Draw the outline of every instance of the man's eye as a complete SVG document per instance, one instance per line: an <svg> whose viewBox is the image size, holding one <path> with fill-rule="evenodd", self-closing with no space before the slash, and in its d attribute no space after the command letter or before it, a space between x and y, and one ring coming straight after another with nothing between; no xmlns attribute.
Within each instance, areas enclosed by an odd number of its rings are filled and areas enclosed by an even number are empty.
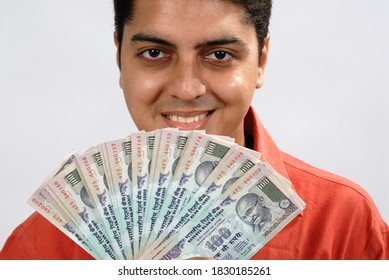
<svg viewBox="0 0 389 280"><path fill-rule="evenodd" d="M232 57L228 52L222 51L217 51L208 55L207 58L208 58L219 61L226 61L232 58Z"/></svg>
<svg viewBox="0 0 389 280"><path fill-rule="evenodd" d="M154 59L163 58L165 55L166 54L162 51L158 49L151 49L144 51L142 54L142 56L148 59Z"/></svg>

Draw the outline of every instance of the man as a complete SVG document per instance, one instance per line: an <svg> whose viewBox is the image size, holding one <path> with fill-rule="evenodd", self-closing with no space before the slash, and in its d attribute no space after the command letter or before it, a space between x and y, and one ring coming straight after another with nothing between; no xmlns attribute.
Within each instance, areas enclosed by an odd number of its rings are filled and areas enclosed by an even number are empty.
<svg viewBox="0 0 389 280"><path fill-rule="evenodd" d="M291 181L294 189L307 204L307 208L258 252L252 259L389 259L389 230L370 197L363 189L347 180L313 167L279 150L259 121L254 111L250 106L255 90L262 86L269 45L268 28L272 2L268 0L247 1L229 0L154 0L122 1L116 0L115 5L115 43L117 47L117 62L120 69L120 81L129 111L139 130L149 131L164 127L176 127L182 129L205 129L209 134L227 135L234 138L238 144L260 151L262 155L278 172ZM1 258L32 259L92 259L89 255L38 214L34 214L17 228L7 241L1 253Z"/></svg>

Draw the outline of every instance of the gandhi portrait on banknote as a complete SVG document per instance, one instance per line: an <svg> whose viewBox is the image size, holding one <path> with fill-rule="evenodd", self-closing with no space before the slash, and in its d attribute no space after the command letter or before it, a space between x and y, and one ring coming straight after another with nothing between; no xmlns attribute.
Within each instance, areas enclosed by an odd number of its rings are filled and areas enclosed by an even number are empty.
<svg viewBox="0 0 389 280"><path fill-rule="evenodd" d="M240 198L236 205L236 211L239 217L246 223L253 226L253 232L258 232L266 225L271 222L272 218L271 208L266 207L264 198L254 193L247 193Z"/></svg>

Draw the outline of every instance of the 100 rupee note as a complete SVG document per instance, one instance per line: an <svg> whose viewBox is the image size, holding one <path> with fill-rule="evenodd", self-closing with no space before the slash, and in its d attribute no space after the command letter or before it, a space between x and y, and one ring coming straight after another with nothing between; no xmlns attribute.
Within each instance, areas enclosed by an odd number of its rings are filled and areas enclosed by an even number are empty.
<svg viewBox="0 0 389 280"><path fill-rule="evenodd" d="M248 259L267 243L271 238L291 221L305 206L302 200L287 186L282 184L280 180L260 163L230 186L228 190L221 195L220 199L216 200L212 205L198 213L189 226L174 234L169 240L167 245L161 246L150 254L142 256L142 259L182 259L201 256L206 257L212 257L216 259Z"/></svg>
<svg viewBox="0 0 389 280"><path fill-rule="evenodd" d="M152 242L160 236L167 228L176 216L190 199L202 183L213 170L217 164L227 153L230 148L234 143L225 140L212 135L208 135L199 131L191 131L188 138L179 160L170 184L166 191L166 197L163 204L155 227L158 231L152 233L148 242Z"/></svg>
<svg viewBox="0 0 389 280"><path fill-rule="evenodd" d="M188 223L205 207L214 201L234 183L239 178L260 162L260 153L247 149L235 144L231 148L210 174L204 181L192 198L184 207L180 213L176 216L163 235L153 242L156 244L150 244L149 247L155 251L155 247L164 242L176 232L183 228ZM145 253L149 252L149 248Z"/></svg>

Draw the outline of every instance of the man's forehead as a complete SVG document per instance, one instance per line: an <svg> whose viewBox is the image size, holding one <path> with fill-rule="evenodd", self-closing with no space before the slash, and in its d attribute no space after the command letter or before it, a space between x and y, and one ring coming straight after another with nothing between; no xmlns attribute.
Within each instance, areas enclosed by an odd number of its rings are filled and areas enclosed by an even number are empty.
<svg viewBox="0 0 389 280"><path fill-rule="evenodd" d="M201 44L216 44L220 41L227 41L243 44L245 35L249 33L255 34L255 28L244 21L244 14L239 6L227 1L212 0L208 2L204 0L189 1L173 0L161 1L157 0L156 3L150 0L139 3L134 11L132 19L125 27L125 33L130 36L131 40L136 41L142 40L148 37L152 39L163 40L172 44L177 44L176 40L181 41L183 39L187 42L191 41L192 45L201 46ZM178 5L171 5L176 2ZM193 4L184 4L189 2ZM165 5L160 4L165 2Z"/></svg>
<svg viewBox="0 0 389 280"><path fill-rule="evenodd" d="M161 20L168 22L180 22L187 21L192 23L192 28L196 28L196 23L205 21L211 23L229 18L231 20L232 17L240 23L246 23L245 16L245 11L242 6L227 0L142 0L135 3L131 20L136 22L151 23L155 22L162 24Z"/></svg>
<svg viewBox="0 0 389 280"><path fill-rule="evenodd" d="M146 8L146 9L151 7L160 10L169 10L177 6L182 4L183 6L187 7L187 11L194 10L199 9L197 10L203 11L207 8L209 4L215 7L221 7L226 5L230 5L235 6L235 10L244 10L243 6L238 1L228 0L132 0L133 6L132 5L133 10L137 9Z"/></svg>

